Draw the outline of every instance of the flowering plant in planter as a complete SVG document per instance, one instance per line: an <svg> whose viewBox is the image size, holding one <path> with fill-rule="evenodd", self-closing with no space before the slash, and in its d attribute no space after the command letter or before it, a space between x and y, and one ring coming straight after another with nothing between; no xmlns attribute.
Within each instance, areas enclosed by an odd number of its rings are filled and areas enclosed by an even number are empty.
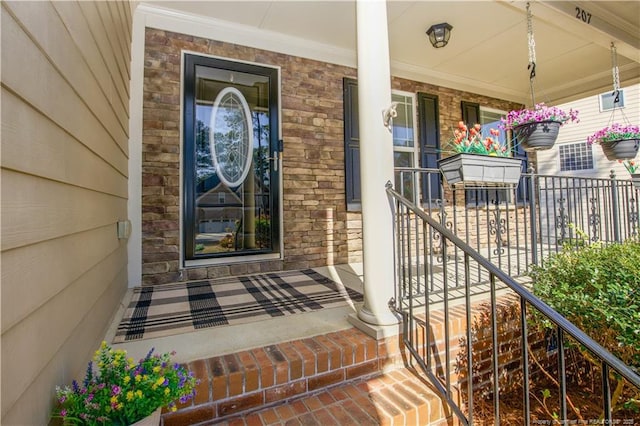
<svg viewBox="0 0 640 426"><path fill-rule="evenodd" d="M636 189L640 189L640 165L634 160L617 160L622 163L630 174L633 185Z"/></svg>
<svg viewBox="0 0 640 426"><path fill-rule="evenodd" d="M483 136L481 130L481 124L476 124L469 129L465 123L460 121L456 129L454 129L454 135L453 139L449 141L449 145L454 152L505 157L511 156L511 153L507 147L500 143L499 139L500 131L497 129L490 129L490 136Z"/></svg>
<svg viewBox="0 0 640 426"><path fill-rule="evenodd" d="M635 160L627 160L623 161L621 160L617 160L621 163L622 163L630 174L635 174L640 172L640 164L636 163Z"/></svg>
<svg viewBox="0 0 640 426"><path fill-rule="evenodd" d="M455 155L438 160L438 166L444 178L450 186L460 183L465 185L478 187L512 185L518 183L521 173L521 159L511 158L511 150L499 141L500 129L490 129L490 136L483 137L479 123L469 128L461 120L455 130L453 139L448 142Z"/></svg>
<svg viewBox="0 0 640 426"><path fill-rule="evenodd" d="M557 107L551 107L547 106L543 103L535 104L534 109L523 109L516 111L510 111L507 116L501 119L501 127L504 129L511 129L524 124L549 121L560 123L562 125L570 121L580 122L578 117L579 111L577 110L571 109L567 112Z"/></svg>
<svg viewBox="0 0 640 426"><path fill-rule="evenodd" d="M56 395L60 405L55 416L63 419L64 424L94 425L98 424L129 425L151 414L161 407L166 407L171 411L176 411L176 400L185 403L195 395L196 378L184 367L176 363L171 363L170 356L176 353L153 354L153 348L136 364L132 358L127 358L126 351L113 349L103 342L88 365L85 378L81 384L74 380L72 386L56 387Z"/></svg>
<svg viewBox="0 0 640 426"><path fill-rule="evenodd" d="M600 144L623 140L634 139L640 139L640 127L633 125L622 125L618 123L614 123L611 125L599 130L587 138L587 144Z"/></svg>

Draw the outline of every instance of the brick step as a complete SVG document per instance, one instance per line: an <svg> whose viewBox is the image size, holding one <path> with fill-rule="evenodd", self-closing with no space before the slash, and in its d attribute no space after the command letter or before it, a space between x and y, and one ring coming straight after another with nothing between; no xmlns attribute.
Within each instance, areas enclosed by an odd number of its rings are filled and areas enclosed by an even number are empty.
<svg viewBox="0 0 640 426"><path fill-rule="evenodd" d="M443 403L425 383L424 379L411 370L401 368L366 379L360 379L338 385L312 394L282 402L277 405L242 415L232 417L217 423L221 426L251 426L274 425L299 426L356 425L379 425L426 426L453 425L458 424L443 407Z"/></svg>
<svg viewBox="0 0 640 426"><path fill-rule="evenodd" d="M401 341L397 336L377 341L355 328L349 329L190 362L188 367L200 381L195 398L187 404L179 405L177 412L163 414L163 426L209 424L232 421L236 424L259 417L272 421L275 413L282 421L287 414L293 416L292 408L297 406L302 424L313 424L310 419L326 414L322 407L316 407L317 401L326 401L331 408L332 418L343 415L339 411L352 406L354 398L363 404L368 397L369 402L364 411L365 415L381 424L407 424L397 422L400 416L410 417L439 416L443 409L431 407L433 394L421 380L404 368L406 357ZM417 399L406 396L407 392L426 396ZM308 408L302 413L303 406Z"/></svg>

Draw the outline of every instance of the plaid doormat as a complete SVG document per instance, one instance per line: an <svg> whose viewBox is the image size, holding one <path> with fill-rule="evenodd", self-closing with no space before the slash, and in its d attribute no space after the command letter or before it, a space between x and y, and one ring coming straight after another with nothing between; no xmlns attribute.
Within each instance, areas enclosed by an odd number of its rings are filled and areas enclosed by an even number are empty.
<svg viewBox="0 0 640 426"><path fill-rule="evenodd" d="M265 319L345 305L350 301L359 302L363 300L362 294L346 287L312 270L300 270L221 279L135 288L131 300L117 329L113 343L172 335L213 327L260 321Z"/></svg>

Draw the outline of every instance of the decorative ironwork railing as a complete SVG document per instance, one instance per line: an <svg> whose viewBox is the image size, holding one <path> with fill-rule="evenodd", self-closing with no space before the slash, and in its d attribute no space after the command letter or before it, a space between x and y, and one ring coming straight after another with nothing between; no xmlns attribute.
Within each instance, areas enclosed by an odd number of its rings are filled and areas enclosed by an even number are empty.
<svg viewBox="0 0 640 426"><path fill-rule="evenodd" d="M636 191L630 180L617 180L613 174L610 179L538 175L531 173L523 174L519 184L516 188L489 188L449 187L443 184L439 169L396 168L395 186L401 195L420 206L422 210L510 275L517 277L526 273L529 265L542 263L547 253L560 251L565 244L581 245L598 241L604 243L619 242L638 235L640 203L640 192Z"/></svg>
<svg viewBox="0 0 640 426"><path fill-rule="evenodd" d="M519 201L516 194L505 195L503 204L491 202L490 196L482 208L477 195L471 204L472 213L464 212L469 203L459 203L460 193L444 192L449 208L413 190L431 181L420 178L411 170L411 179L405 180L397 192L389 182L387 192L394 205L397 285L395 298L390 301L390 308L403 316L403 340L412 356L464 425L474 425L477 396L482 394L490 402L494 424L500 424L506 389L512 398L514 392L520 392L522 424L531 425L532 399L544 399L543 404L546 408L548 395L540 396L531 392L530 383L541 374L541 364L547 363L545 373L557 386L556 408L549 408L561 424L569 424L568 407L572 406L570 391L567 387L567 361L565 347L569 342L587 349L591 358L599 362L600 382L592 396L601 398L602 417L599 424L613 424L611 385L614 377L625 379L627 387L640 392L640 375L531 293L510 275L525 272L528 262L537 262L547 251L556 250L560 243L584 241L579 231L568 223L589 224L597 230L586 241L617 241L636 232L631 220L637 209L634 191L627 185L595 179L587 180L567 192L565 183L554 178L529 175L526 188L532 197ZM483 285L489 300L486 315L478 315L474 289ZM533 317L544 319L552 324L554 338L550 339L534 327ZM508 327L505 298L514 306L512 327ZM612 205L622 200L633 203L635 210L614 209ZM471 227L482 223L487 227L476 235ZM548 205L549 213L544 219L539 215ZM551 341L558 345L555 349L546 347ZM521 259L510 259L514 251ZM611 208L612 212L604 212L603 207ZM407 192L407 184L414 186Z"/></svg>

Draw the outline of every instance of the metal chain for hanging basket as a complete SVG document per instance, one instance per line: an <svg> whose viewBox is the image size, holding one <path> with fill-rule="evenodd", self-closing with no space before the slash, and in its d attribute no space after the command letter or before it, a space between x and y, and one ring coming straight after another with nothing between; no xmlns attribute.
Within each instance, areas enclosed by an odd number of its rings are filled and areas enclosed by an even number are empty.
<svg viewBox="0 0 640 426"><path fill-rule="evenodd" d="M529 63L527 69L531 70L530 71L530 88L532 101L532 105L535 105L535 100L533 84L536 73L536 61L535 42L533 30L532 19L532 13L530 8L530 4L528 1L526 5L527 15L527 27L528 45Z"/></svg>
<svg viewBox="0 0 640 426"><path fill-rule="evenodd" d="M617 62L617 51L614 43L612 41L611 45L612 67L613 87L614 91L612 95L615 96L614 101L614 105L619 102L620 85L619 74L619 70Z"/></svg>
<svg viewBox="0 0 640 426"><path fill-rule="evenodd" d="M612 95L614 98L612 112L608 124L609 126L615 122L615 118L616 110L620 110L619 111L622 116L622 119L625 124L630 124L623 110L619 105L620 99L620 85L619 70L617 60L617 50L615 46L614 42L611 42L611 59L612 67L613 89Z"/></svg>

